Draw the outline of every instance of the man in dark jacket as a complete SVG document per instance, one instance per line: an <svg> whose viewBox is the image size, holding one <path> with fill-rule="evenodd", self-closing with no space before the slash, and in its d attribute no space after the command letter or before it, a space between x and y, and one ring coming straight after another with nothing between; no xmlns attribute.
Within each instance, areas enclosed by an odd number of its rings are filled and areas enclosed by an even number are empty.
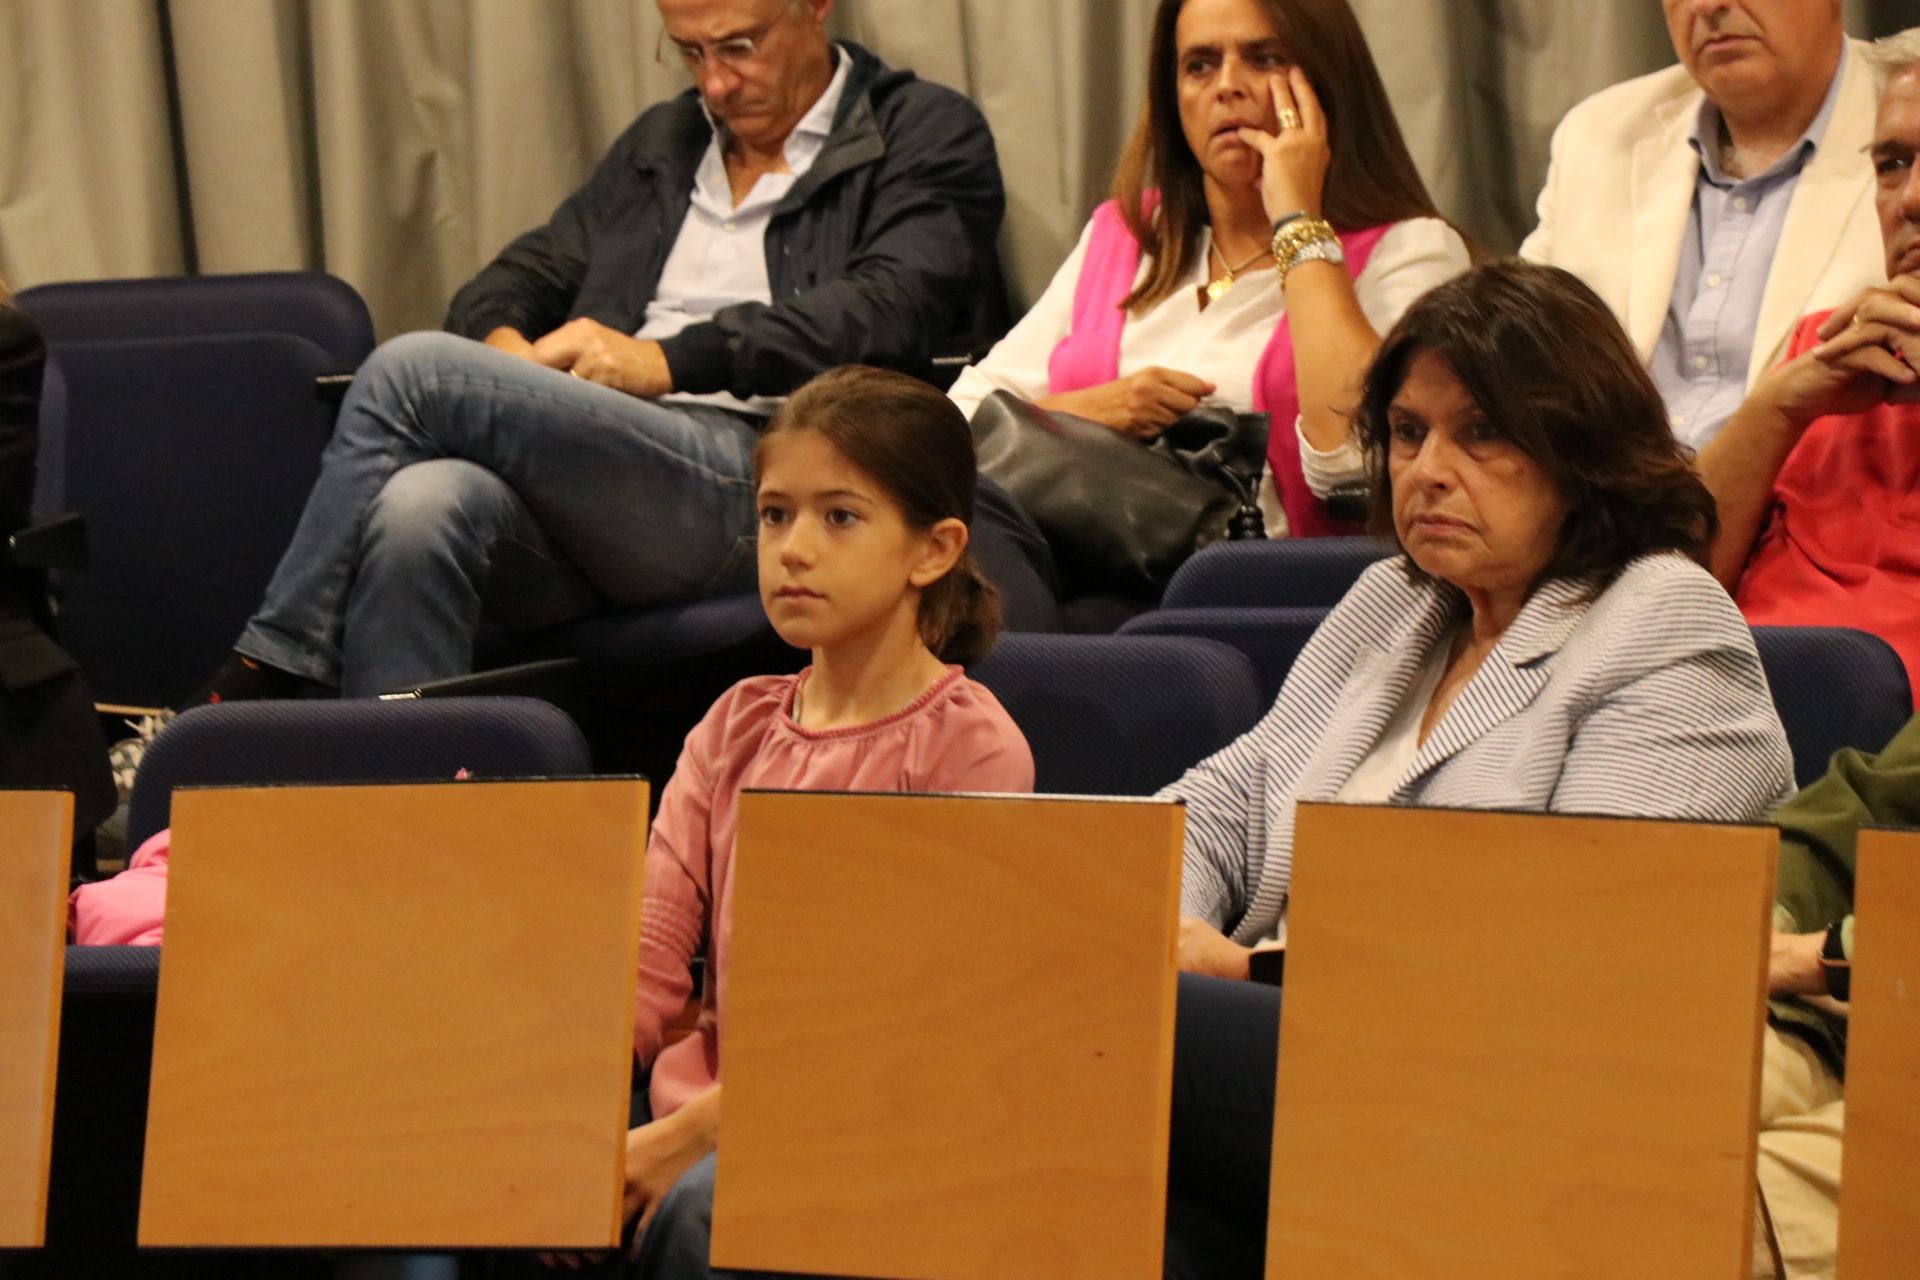
<svg viewBox="0 0 1920 1280"><path fill-rule="evenodd" d="M985 286L1005 199L986 122L964 97L889 68L856 44L829 42L824 25L835 0L659 0L667 42L693 76L697 89L646 111L546 225L519 237L454 298L444 334L411 334L382 346L355 378L295 539L229 661L202 696L224 698L286 694L304 678L364 696L466 672L481 613L518 626L551 626L607 600L630 606L673 602L751 585L755 566L751 461L759 427L784 395L825 368L856 361L918 371ZM977 547L993 572L993 532L977 527ZM980 527L1002 511L988 494Z"/></svg>

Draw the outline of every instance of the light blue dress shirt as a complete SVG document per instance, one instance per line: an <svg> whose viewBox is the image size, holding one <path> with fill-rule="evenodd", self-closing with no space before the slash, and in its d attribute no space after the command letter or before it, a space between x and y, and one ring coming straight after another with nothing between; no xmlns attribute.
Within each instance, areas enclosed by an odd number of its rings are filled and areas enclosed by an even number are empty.
<svg viewBox="0 0 1920 1280"><path fill-rule="evenodd" d="M1744 399L1757 326L1770 272L1800 175L1826 130L1838 99L1844 50L1821 109L1801 137L1764 173L1738 180L1727 176L1720 163L1721 114L1709 100L1702 103L1689 141L1701 160L1693 202L1682 245L1668 314L1649 366L1666 405L1676 438L1696 450L1704 448Z"/></svg>

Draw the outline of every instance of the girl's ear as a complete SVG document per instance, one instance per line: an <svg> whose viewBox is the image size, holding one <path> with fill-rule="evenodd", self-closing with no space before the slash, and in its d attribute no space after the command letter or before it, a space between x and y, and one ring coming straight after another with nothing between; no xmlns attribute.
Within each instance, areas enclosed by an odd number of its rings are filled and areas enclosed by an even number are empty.
<svg viewBox="0 0 1920 1280"><path fill-rule="evenodd" d="M937 522L927 531L922 554L909 573L908 581L912 586L924 590L950 573L967 549L970 535L968 528L960 519L950 517Z"/></svg>

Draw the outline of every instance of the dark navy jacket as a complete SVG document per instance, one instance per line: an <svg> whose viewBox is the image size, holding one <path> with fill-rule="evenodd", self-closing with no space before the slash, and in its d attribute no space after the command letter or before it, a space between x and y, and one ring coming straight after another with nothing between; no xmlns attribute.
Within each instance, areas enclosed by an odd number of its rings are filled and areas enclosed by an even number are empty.
<svg viewBox="0 0 1920 1280"><path fill-rule="evenodd" d="M0 787L63 788L76 792L75 835L85 836L113 810L116 798L100 726L93 710L92 697L72 658L48 636L44 575L36 570L15 568L0 554ZM0 302L0 552L7 536L28 525L35 476L40 392L46 353L38 328L25 314Z"/></svg>
<svg viewBox="0 0 1920 1280"><path fill-rule="evenodd" d="M977 109L962 95L889 68L860 45L840 43L853 62L825 149L776 208L765 239L773 304L736 304L662 342L677 392L783 395L823 369L853 361L918 372L927 368L936 343L957 329L983 288L998 287L994 244L1004 209L1004 194L991 133ZM476 339L505 324L534 339L572 318L588 316L624 333L639 329L689 205L696 171L713 133L693 90L645 111L614 145L584 187L563 202L548 223L518 238L454 297L445 327Z"/></svg>

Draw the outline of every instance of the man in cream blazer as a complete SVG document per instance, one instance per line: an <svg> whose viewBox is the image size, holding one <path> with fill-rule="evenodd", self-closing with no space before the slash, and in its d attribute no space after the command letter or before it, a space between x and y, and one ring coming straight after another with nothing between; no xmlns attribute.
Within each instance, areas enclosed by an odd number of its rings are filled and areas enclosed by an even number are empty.
<svg viewBox="0 0 1920 1280"><path fill-rule="evenodd" d="M1520 248L1521 256L1575 272L1610 305L1655 373L1682 440L1698 449L1710 440L1760 374L1777 363L1800 316L1840 304L1886 276L1872 193L1873 169L1863 153L1871 139L1877 94L1860 43L1845 39L1838 0L1663 0L1680 65L1613 86L1576 105L1555 131L1537 227Z"/></svg>

